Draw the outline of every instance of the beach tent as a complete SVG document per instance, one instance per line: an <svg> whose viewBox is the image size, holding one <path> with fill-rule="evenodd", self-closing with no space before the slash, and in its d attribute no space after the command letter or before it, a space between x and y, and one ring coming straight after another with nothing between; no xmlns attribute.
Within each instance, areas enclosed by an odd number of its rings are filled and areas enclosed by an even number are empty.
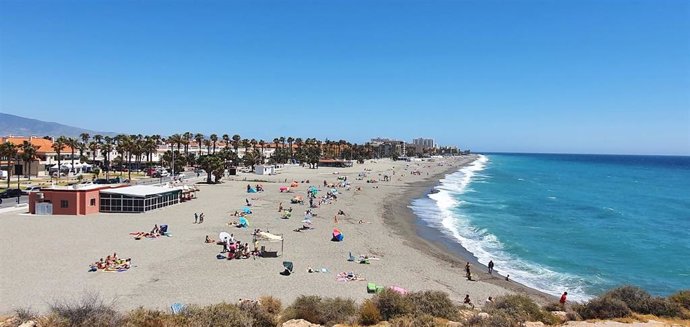
<svg viewBox="0 0 690 327"><path fill-rule="evenodd" d="M252 212L250 208L248 207L244 207L243 210L244 213L247 214L251 214Z"/></svg>
<svg viewBox="0 0 690 327"><path fill-rule="evenodd" d="M332 237L332 241L339 242L343 241L344 236L343 235L339 230L340 229L334 228L333 230Z"/></svg>
<svg viewBox="0 0 690 327"><path fill-rule="evenodd" d="M239 227L246 228L248 227L248 220L244 217L240 217L239 220Z"/></svg>
<svg viewBox="0 0 690 327"><path fill-rule="evenodd" d="M253 236L254 242L257 246L259 242L274 243L280 242L281 246L280 255L282 255L284 248L284 239L282 234L274 234L266 232L260 232ZM264 246L261 247L262 252L266 252L264 249L266 247ZM275 251L275 256L277 256L277 251Z"/></svg>
<svg viewBox="0 0 690 327"><path fill-rule="evenodd" d="M249 188L247 191L247 193L257 193L257 192L255 188Z"/></svg>

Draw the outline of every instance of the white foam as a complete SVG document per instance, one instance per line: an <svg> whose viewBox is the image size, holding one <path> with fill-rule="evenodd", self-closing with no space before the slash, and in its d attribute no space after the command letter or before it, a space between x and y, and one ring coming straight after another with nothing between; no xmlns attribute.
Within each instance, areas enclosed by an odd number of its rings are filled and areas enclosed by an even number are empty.
<svg viewBox="0 0 690 327"><path fill-rule="evenodd" d="M463 203L457 196L468 193L468 186L474 182L473 177L484 179L491 178L483 174L479 175L478 172L483 171L489 162L488 157L482 155L470 165L463 168L458 172L447 175L436 188L439 192L430 194L427 199L419 199L414 201L411 206L415 214L431 226L437 228L446 235L456 240L467 250L476 256L479 262L486 265L489 261L493 260L497 271L504 275L510 273L510 278L525 285L553 295L558 295L567 290L572 300L577 301L584 301L592 297L584 291L584 280L578 276L557 272L547 267L521 259L507 252L499 239L487 230L477 228L471 224L471 220L455 209Z"/></svg>

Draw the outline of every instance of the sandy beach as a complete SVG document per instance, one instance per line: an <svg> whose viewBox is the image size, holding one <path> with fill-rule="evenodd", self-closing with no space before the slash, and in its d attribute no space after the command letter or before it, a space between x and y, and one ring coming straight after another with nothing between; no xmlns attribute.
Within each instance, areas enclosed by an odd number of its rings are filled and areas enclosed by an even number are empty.
<svg viewBox="0 0 690 327"><path fill-rule="evenodd" d="M34 216L23 213L0 213L0 237L5 243L0 252L0 314L9 313L15 309L28 307L44 312L53 301L78 298L87 292L96 293L121 309L144 307L164 309L176 302L199 305L270 295L289 302L300 295L339 296L361 300L372 296L366 292L367 281L385 286L399 286L412 291L439 290L447 292L458 302L468 293L475 303L482 304L488 296L498 296L518 290L539 294L514 283L506 283L500 277L488 278L481 267L474 267L478 281L467 281L464 276L462 258L452 254L442 243L426 241L417 236L414 218L408 206L412 198L422 196L443 176L474 160L474 155L426 162L368 161L350 168L327 168L311 169L295 166L286 167L273 176L241 174L216 185L200 185L199 199L143 214L102 214L86 216ZM252 243L251 233L256 228L285 236L283 257L219 261L216 257L223 247L204 243L205 235L217 239L220 232L227 231L243 242ZM295 194L305 196L308 185L317 186L325 194L322 182L336 183L339 176L346 176L353 186L350 190L340 189L337 201L314 208L313 229L295 233L309 204L289 204ZM121 257L132 257L133 268L125 272L87 272L89 264L115 251ZM167 224L172 237L134 240L129 232L149 231L155 224ZM238 219L230 214L243 209L246 198L252 202L253 214L249 215L249 228L243 229L229 226L228 222ZM349 253L377 257L367 265L347 261ZM354 272L367 280L340 282L335 277L341 272ZM283 260L295 262L295 273L290 276L280 276ZM303 182L291 193L281 193L279 189L293 180ZM331 232L335 226L345 235L343 242L331 242ZM278 209L281 202L285 208L294 208L291 219L282 219ZM264 184L265 192L247 194L246 185ZM204 224L194 224L194 212L206 214ZM382 180L384 175L391 176L389 182L367 183L366 179ZM327 269L326 273L307 273L307 267ZM340 209L346 213L336 224L333 218ZM367 176L357 181L358 174L366 170ZM266 246L280 249L280 242ZM419 169L420 175L409 174Z"/></svg>

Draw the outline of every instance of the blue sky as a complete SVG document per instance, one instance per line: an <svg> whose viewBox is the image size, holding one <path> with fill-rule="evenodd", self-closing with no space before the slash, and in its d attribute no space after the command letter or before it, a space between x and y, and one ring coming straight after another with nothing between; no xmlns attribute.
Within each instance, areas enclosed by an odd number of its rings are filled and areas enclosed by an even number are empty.
<svg viewBox="0 0 690 327"><path fill-rule="evenodd" d="M196 1L1 1L0 6L0 111L97 130L165 135L177 132L227 133L268 140L280 135L364 141L375 136L403 138L434 137L438 142L483 151L658 154L690 154L690 2L684 0L606 1Z"/></svg>

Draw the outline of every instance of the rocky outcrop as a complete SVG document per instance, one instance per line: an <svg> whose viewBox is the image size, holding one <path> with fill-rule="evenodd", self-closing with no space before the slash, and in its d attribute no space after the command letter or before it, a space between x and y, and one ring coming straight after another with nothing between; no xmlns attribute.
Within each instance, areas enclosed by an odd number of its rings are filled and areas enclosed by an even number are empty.
<svg viewBox="0 0 690 327"><path fill-rule="evenodd" d="M281 325L283 327L322 327L322 325L315 324L311 323L310 322L303 319L294 319L286 322Z"/></svg>

